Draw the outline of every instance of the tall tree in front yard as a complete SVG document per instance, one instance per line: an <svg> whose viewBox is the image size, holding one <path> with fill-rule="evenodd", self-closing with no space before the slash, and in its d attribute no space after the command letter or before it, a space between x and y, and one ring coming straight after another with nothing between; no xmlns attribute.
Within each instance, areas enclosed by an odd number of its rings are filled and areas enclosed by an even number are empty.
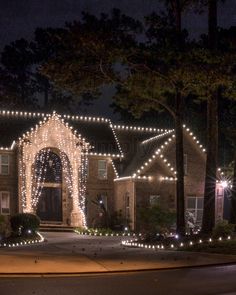
<svg viewBox="0 0 236 295"><path fill-rule="evenodd" d="M220 87L214 89L212 93L208 96L207 103L207 154L206 167L205 178L204 201L204 205L202 225L202 233L209 233L213 230L215 223L215 198L216 180L216 176L218 157L218 100L220 93ZM217 49L217 4L218 0L208 0L208 46L213 55Z"/></svg>

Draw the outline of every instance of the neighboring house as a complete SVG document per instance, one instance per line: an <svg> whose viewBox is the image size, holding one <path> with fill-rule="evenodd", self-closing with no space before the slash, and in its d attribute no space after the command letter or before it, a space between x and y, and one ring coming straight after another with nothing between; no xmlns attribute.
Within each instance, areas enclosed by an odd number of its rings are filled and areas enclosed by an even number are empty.
<svg viewBox="0 0 236 295"><path fill-rule="evenodd" d="M137 229L139 225L137 214L139 208L158 204L175 209L176 200L175 185L176 178L175 163L175 136L173 130L165 130L154 127L150 128L115 125L109 119L101 118L64 115L8 111L0 111L0 186L0 214L12 215L18 212L29 212L36 213L41 219L41 223L47 223L76 226L103 226L107 216L114 217L116 212L123 221L123 225L127 225L132 229ZM197 223L201 222L203 207L204 176L206 155L205 151L191 131L184 127L184 158L186 209L194 213ZM222 216L223 208L219 203L217 207L217 217Z"/></svg>

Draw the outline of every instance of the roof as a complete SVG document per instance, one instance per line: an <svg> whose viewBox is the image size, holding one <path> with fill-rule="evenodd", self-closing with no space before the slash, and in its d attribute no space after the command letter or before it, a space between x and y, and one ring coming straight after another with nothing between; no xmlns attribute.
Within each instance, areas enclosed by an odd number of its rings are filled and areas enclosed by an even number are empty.
<svg viewBox="0 0 236 295"><path fill-rule="evenodd" d="M121 156L122 152L115 137L114 133L109 120L104 118L86 117L77 116L59 115L65 121L63 122L67 123L91 144L93 148L91 149L92 153L117 155ZM46 117L52 116L52 114L25 112L0 111L0 146L5 147L10 147L13 141L17 141L25 133L33 128L42 121Z"/></svg>
<svg viewBox="0 0 236 295"><path fill-rule="evenodd" d="M137 170L139 170L142 165L149 160L150 157L155 154L156 151L163 146L163 145L168 139L172 137L174 130L164 130L166 131L158 134L154 133L148 135L142 134L133 134L137 136L128 137L126 136L124 131L122 131L117 134L118 137L124 152L124 158L121 163L115 161L116 166L120 176L123 177L135 175ZM124 149L125 145L129 149Z"/></svg>
<svg viewBox="0 0 236 295"><path fill-rule="evenodd" d="M113 124L110 119L101 117L79 116L73 116L65 114L59 116L75 130L93 147L89 154L108 156L119 159L114 160L113 165L119 177L127 176L131 176L136 174L141 175L142 171L141 167L150 163L157 157L163 159L163 152L167 144L169 144L174 136L174 130L166 129L160 129L156 127L150 127L119 125ZM13 142L18 140L25 133L35 127L35 125L40 123L44 118L52 115L52 113L48 114L44 113L11 111L0 110L0 149L9 148ZM184 125L184 130L192 139L201 151L205 153L205 150L191 130ZM164 161L169 168L170 172L174 173L174 169L165 158Z"/></svg>
<svg viewBox="0 0 236 295"><path fill-rule="evenodd" d="M111 120L103 117L79 116L73 116L65 114L61 114L60 117L74 129L92 145L91 154L108 155L119 157L123 157L123 147L126 151L126 146L123 145L124 140L120 144L119 138L122 134L117 135L121 129L125 137L129 139L129 144L131 143L130 139L132 138L132 148L130 148L131 154L127 155L127 161L129 156L132 156L133 147L140 142L163 131L162 129L133 126L116 125L112 124ZM29 112L0 110L0 146L8 148L12 145L13 141L17 141L25 133L35 127L35 125L40 123L44 118L52 115L52 113Z"/></svg>

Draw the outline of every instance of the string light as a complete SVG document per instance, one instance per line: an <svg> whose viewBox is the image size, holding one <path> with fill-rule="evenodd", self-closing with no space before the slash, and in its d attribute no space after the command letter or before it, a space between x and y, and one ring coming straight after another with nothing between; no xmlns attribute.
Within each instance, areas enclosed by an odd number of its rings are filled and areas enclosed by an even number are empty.
<svg viewBox="0 0 236 295"><path fill-rule="evenodd" d="M23 212L34 212L39 200L44 180L44 176L45 172L43 164L47 162L50 150L47 146L51 146L55 149L58 150L62 164L62 168L66 183L73 200L73 209L71 215L72 223L76 222L75 219L81 217L82 223L80 225L86 227L85 210L86 180L86 173L87 157L90 146L82 137L75 132L73 132L73 128L66 123L54 112L53 114L44 118L42 122L41 122L25 134L23 136L19 141L19 145L21 148L20 166L21 190ZM32 170L36 161L40 159L36 157L40 151L40 158L41 166L37 175L36 170Z"/></svg>
<svg viewBox="0 0 236 295"><path fill-rule="evenodd" d="M174 132L174 130L170 130L165 132L155 136L141 142L143 143L140 144L145 144L160 138L164 137L166 135Z"/></svg>
<svg viewBox="0 0 236 295"><path fill-rule="evenodd" d="M130 247L134 246L135 247L150 249L156 249L154 250L168 248L172 249L174 248L176 249L186 247L190 247L194 245L201 244L205 244L212 243L214 239L210 238L203 241L201 238L199 241L192 242L194 241L189 241L189 243L184 243L182 242L178 244L170 244L164 247L164 245L162 244L153 244L153 245L141 243L137 243L137 240L126 240L121 242L122 245ZM219 237L218 239L215 239L215 242L220 242L224 241L231 240L231 236L226 237L228 238Z"/></svg>
<svg viewBox="0 0 236 295"><path fill-rule="evenodd" d="M133 126L123 125L116 125L112 124L113 129L118 130L134 131L147 132L156 133L154 132L159 132L163 133L164 132L168 132L172 130L166 129L162 129L150 127Z"/></svg>

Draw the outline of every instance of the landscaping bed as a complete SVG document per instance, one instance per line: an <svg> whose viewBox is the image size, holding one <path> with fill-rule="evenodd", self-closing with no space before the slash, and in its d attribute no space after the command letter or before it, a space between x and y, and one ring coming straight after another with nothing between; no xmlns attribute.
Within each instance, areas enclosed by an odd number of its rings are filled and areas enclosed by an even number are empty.
<svg viewBox="0 0 236 295"><path fill-rule="evenodd" d="M86 228L88 229L80 228L76 228L75 231L75 233L83 235L98 236L135 236L135 233L127 230L123 231L115 231L108 228Z"/></svg>
<svg viewBox="0 0 236 295"><path fill-rule="evenodd" d="M190 247L189 246L187 247L184 246L178 249L179 251L183 251L202 252L208 253L227 254L236 255L236 239L231 239L233 240L218 241L214 241L210 243L196 244L195 244Z"/></svg>
<svg viewBox="0 0 236 295"><path fill-rule="evenodd" d="M43 237L38 233L36 232L25 236L12 236L6 237L0 240L0 247L12 247L29 244L39 243L44 241Z"/></svg>

